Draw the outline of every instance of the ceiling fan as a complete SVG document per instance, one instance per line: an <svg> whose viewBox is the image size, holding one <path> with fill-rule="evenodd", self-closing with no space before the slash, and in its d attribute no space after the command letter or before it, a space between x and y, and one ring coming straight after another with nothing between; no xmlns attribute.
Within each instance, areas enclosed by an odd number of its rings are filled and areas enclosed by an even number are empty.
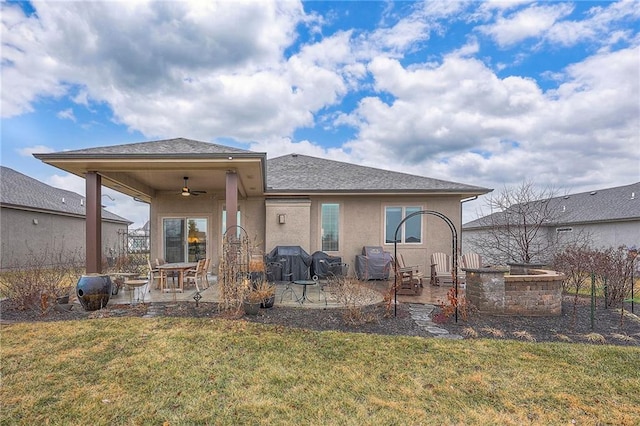
<svg viewBox="0 0 640 426"><path fill-rule="evenodd" d="M184 185L182 189L181 195L184 196L189 196L194 195L192 196L197 196L201 194L206 194L206 191L195 190L191 190L188 185L188 179L189 179L186 175L184 178Z"/></svg>

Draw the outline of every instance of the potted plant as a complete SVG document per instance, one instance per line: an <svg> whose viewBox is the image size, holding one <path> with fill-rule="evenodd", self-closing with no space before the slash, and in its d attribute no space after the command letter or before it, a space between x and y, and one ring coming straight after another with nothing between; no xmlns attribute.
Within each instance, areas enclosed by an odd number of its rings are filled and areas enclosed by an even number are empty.
<svg viewBox="0 0 640 426"><path fill-rule="evenodd" d="M247 315L256 315L261 307L272 307L275 297L275 286L265 281L250 285L245 296L243 306Z"/></svg>
<svg viewBox="0 0 640 426"><path fill-rule="evenodd" d="M257 292L259 292L262 297L261 308L272 308L274 304L275 300L275 292L276 288L275 285L264 280L262 280L257 284L256 288Z"/></svg>
<svg viewBox="0 0 640 426"><path fill-rule="evenodd" d="M243 303L245 314L250 315L256 315L259 311L263 298L258 292L252 290L252 291L248 292L245 298Z"/></svg>

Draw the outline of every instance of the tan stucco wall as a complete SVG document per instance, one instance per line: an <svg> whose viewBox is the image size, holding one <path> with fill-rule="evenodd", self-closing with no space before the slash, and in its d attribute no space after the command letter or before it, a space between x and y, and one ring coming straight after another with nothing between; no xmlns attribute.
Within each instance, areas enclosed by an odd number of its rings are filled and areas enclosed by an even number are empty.
<svg viewBox="0 0 640 426"><path fill-rule="evenodd" d="M265 249L265 203L264 198L261 197L257 198L251 198L239 201L240 211L241 209L241 226L244 228L251 243L251 249L253 254L263 254Z"/></svg>
<svg viewBox="0 0 640 426"><path fill-rule="evenodd" d="M312 253L310 240L311 230L310 232L311 218L310 213L311 201L308 199L273 199L265 201L265 226L265 248L267 252L279 245L295 245L300 246L310 254ZM284 224L279 224L279 215L284 215L285 220Z"/></svg>
<svg viewBox="0 0 640 426"><path fill-rule="evenodd" d="M0 213L0 265L2 269L27 262L33 255L45 249L69 252L75 251L79 259L84 263L85 253L85 218L65 216L47 213L7 208L1 208ZM102 226L103 253L105 257L110 247L118 252L118 231L125 232L127 225L103 221Z"/></svg>
<svg viewBox="0 0 640 426"><path fill-rule="evenodd" d="M356 255L361 254L363 245L382 246L393 255L394 244L384 244L384 214L386 206L419 206L425 210L434 210L447 215L458 229L460 229L460 197L364 197L315 197L312 203L311 252L321 249L320 230L320 207L322 203L338 202L340 206L340 252L331 253L342 257L344 262L350 264L352 271ZM422 244L398 244L398 254L402 254L407 264L419 266L423 271L428 272L429 260L430 253L442 251L447 253L451 253L451 233L449 228L443 220L437 217L429 215L422 215Z"/></svg>
<svg viewBox="0 0 640 426"><path fill-rule="evenodd" d="M344 262L350 264L352 271L356 255L362 253L362 247L366 245L381 246L393 254L394 244L384 244L384 212L386 206L419 206L423 209L439 211L449 217L459 232L461 219L460 210L460 198L455 196L425 197L331 196L313 196L306 200L266 200L266 252L278 245L299 245L310 254L321 249L321 227L320 208L322 203L340 203L340 250L329 254L341 256ZM419 244L398 244L398 254L402 254L408 265L418 265L423 271L428 272L429 256L434 252L452 253L452 236L449 228L443 220L434 216L422 215L423 242ZM286 214L286 224L278 224L278 214ZM458 244L461 237L458 233Z"/></svg>
<svg viewBox="0 0 640 426"><path fill-rule="evenodd" d="M352 274L355 257L365 245L382 246L393 254L393 244L384 244L384 210L386 206L419 206L423 209L437 211L449 217L459 232L461 217L460 197L452 196L410 197L348 196L309 196L311 197L270 199L257 198L239 200L242 227L246 230L255 252L267 253L279 245L299 245L310 254L321 249L320 232L320 207L322 203L340 203L340 251L329 253L342 257L344 262L349 264ZM213 272L219 261L221 245L221 214L224 200L211 196L192 197L185 201L180 195L157 196L151 208L152 258L162 257L162 217L207 217L209 221L209 246L207 250L211 255ZM430 255L434 252L451 253L452 239L450 229L443 220L434 216L422 215L423 242L419 244L398 244L398 254L402 254L407 265L418 265L423 272L428 273ZM277 217L281 214L285 214L285 224L280 224Z"/></svg>

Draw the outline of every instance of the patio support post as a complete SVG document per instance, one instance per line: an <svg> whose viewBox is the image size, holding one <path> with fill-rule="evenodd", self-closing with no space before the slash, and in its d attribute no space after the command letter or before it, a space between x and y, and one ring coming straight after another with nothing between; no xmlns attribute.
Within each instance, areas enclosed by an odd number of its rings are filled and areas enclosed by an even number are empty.
<svg viewBox="0 0 640 426"><path fill-rule="evenodd" d="M102 265L101 204L101 176L96 172L88 172L85 177L86 183L86 272L87 274L94 273L101 273Z"/></svg>
<svg viewBox="0 0 640 426"><path fill-rule="evenodd" d="M238 195L238 178L235 171L227 171L226 176L226 225L227 229L226 230L237 227Z"/></svg>

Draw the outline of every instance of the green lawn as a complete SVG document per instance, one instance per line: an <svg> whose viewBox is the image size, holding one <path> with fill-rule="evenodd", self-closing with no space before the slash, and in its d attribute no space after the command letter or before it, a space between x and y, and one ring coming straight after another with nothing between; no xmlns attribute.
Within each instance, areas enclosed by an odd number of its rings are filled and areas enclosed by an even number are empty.
<svg viewBox="0 0 640 426"><path fill-rule="evenodd" d="M92 320L2 325L0 348L2 378L0 424L135 424L339 424L343 425L468 424L599 424L640 424L640 352L637 348L596 345L534 343L478 339L459 341L332 332L311 332L228 320L160 318L113 318Z"/></svg>

